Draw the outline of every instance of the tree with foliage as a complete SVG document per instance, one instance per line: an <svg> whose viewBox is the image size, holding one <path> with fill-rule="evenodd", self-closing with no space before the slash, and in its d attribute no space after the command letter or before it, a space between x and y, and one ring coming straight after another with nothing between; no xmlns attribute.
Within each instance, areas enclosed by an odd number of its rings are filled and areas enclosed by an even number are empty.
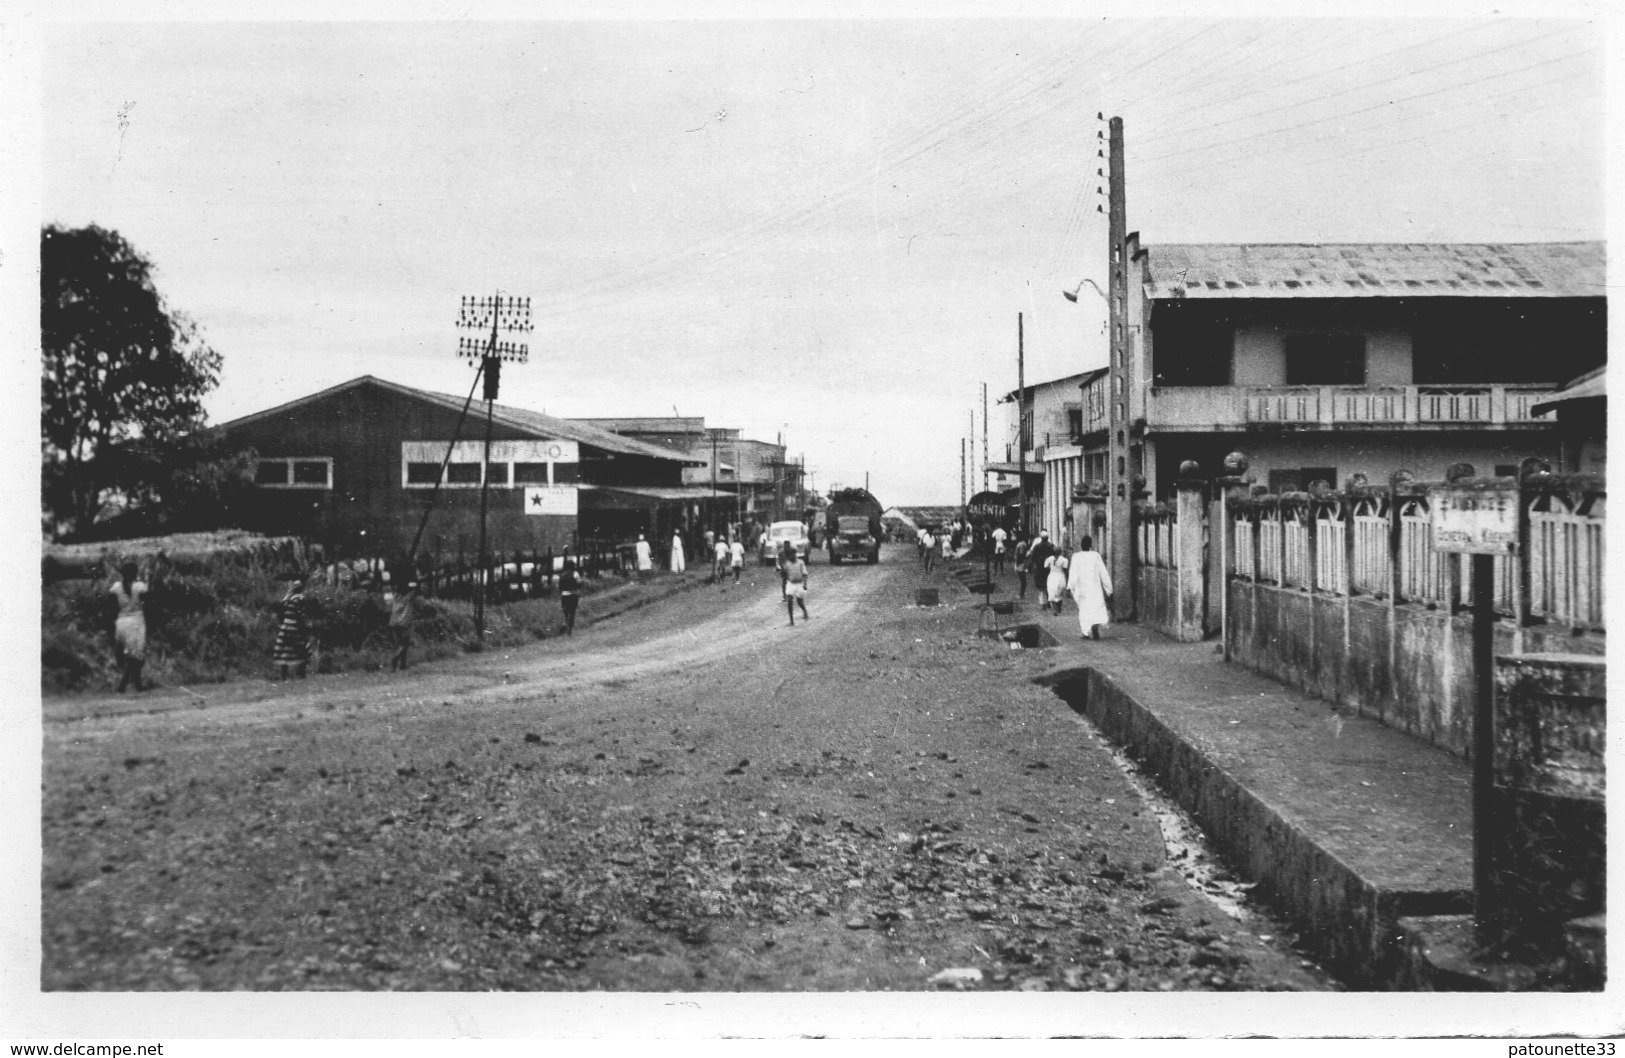
<svg viewBox="0 0 1625 1058"><path fill-rule="evenodd" d="M195 447L190 437L204 425L203 396L216 385L222 357L202 339L195 324L184 314L169 309L153 283L153 265L116 232L94 226L67 230L50 224L41 231L42 437L44 514L57 527L86 533L112 495L134 505L161 503L180 469L167 457Z"/></svg>

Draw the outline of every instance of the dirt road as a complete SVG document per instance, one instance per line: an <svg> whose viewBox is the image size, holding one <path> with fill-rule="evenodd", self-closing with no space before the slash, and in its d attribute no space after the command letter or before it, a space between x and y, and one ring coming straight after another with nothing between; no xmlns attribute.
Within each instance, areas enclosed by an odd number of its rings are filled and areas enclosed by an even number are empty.
<svg viewBox="0 0 1625 1058"><path fill-rule="evenodd" d="M1312 989L1336 986L1291 948L1288 933L1266 917L1231 918L1183 883L1168 861L1154 815L1105 750L1055 696L1030 682L1045 660L978 635L974 600L941 572L924 577L908 549L891 548L879 566L813 566L809 620L788 628L776 573L751 566L740 585L704 586L517 652L469 656L399 676L362 675L153 697L135 713L87 698L46 702L42 985L48 989L746 990L919 989L945 985L987 989ZM920 584L940 586L944 607L913 606Z"/></svg>

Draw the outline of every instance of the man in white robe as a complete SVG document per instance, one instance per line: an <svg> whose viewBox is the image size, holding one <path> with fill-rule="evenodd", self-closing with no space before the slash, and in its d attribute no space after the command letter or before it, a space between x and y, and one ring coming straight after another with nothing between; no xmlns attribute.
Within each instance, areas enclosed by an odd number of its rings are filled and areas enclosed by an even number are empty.
<svg viewBox="0 0 1625 1058"><path fill-rule="evenodd" d="M639 572L650 571L653 565L651 547L644 535L640 534L635 548L636 562L636 567Z"/></svg>
<svg viewBox="0 0 1625 1058"><path fill-rule="evenodd" d="M684 573L686 568L686 557L684 553L683 541L680 534L674 532L671 545L670 560L670 570L674 573Z"/></svg>
<svg viewBox="0 0 1625 1058"><path fill-rule="evenodd" d="M1080 629L1083 637L1099 640L1101 628L1109 623L1108 601L1113 592L1112 581L1100 554L1092 549L1092 538L1084 535L1080 542L1080 550L1073 555L1068 572L1067 588L1077 604Z"/></svg>

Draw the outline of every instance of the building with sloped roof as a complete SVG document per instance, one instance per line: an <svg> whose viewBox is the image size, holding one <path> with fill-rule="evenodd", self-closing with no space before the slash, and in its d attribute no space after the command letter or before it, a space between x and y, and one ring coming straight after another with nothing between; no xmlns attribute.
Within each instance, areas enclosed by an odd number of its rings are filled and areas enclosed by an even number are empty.
<svg viewBox="0 0 1625 1058"><path fill-rule="evenodd" d="M1509 473L1525 456L1558 457L1556 431L1533 409L1568 380L1606 361L1605 252L1601 242L1512 244L1252 244L1131 246L1144 311L1129 337L1129 415L1148 488L1159 496L1169 494L1181 462L1191 459L1213 474L1229 450L1246 452L1256 480L1272 491L1301 490L1318 478L1338 487L1356 473L1377 484L1401 468L1424 480L1441 478L1452 463L1470 462L1480 474Z"/></svg>
<svg viewBox="0 0 1625 1058"><path fill-rule="evenodd" d="M499 403L490 404L365 376L211 429L235 449L253 448L257 458L254 490L229 516L245 529L306 537L336 555L401 556L417 541L418 554L474 558L478 545L482 484L486 493L486 535L492 552L503 553L635 540L640 531L657 541L703 516L711 491L683 485L683 470L696 462L682 452L586 424ZM489 465L483 459L488 425L491 440Z"/></svg>

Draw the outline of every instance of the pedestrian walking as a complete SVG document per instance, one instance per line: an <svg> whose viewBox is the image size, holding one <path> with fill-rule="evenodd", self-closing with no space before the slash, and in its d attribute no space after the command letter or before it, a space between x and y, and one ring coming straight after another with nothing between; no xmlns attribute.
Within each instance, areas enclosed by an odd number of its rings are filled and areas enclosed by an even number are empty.
<svg viewBox="0 0 1625 1058"><path fill-rule="evenodd" d="M670 564L671 573L685 573L686 563L682 537L679 533L674 532L671 543Z"/></svg>
<svg viewBox="0 0 1625 1058"><path fill-rule="evenodd" d="M636 560L636 569L640 574L652 570L653 564L651 547L644 534L640 534L635 548Z"/></svg>
<svg viewBox="0 0 1625 1058"><path fill-rule="evenodd" d="M1048 530L1041 530L1037 539L1028 552L1028 570L1032 577L1034 587L1038 593L1041 608L1047 608L1049 601L1047 588L1048 566L1049 559L1056 553L1050 539Z"/></svg>
<svg viewBox="0 0 1625 1058"><path fill-rule="evenodd" d="M727 539L718 537L715 542L713 550L713 579L720 584L724 580L730 560L730 551Z"/></svg>
<svg viewBox="0 0 1625 1058"><path fill-rule="evenodd" d="M945 532L940 534L938 538L941 551L941 558L945 561L952 557L953 553L957 548L957 542L950 533Z"/></svg>
<svg viewBox="0 0 1625 1058"><path fill-rule="evenodd" d="M302 571L294 571L286 575L289 585L280 603L278 625L273 647L273 660L278 668L278 680L286 680L290 673L301 679L306 678L313 637L308 614L308 600L305 594L306 576Z"/></svg>
<svg viewBox="0 0 1625 1058"><path fill-rule="evenodd" d="M916 536L917 551L923 564L926 560L926 555L931 546L929 540L930 534L927 528L922 526L917 529Z"/></svg>
<svg viewBox="0 0 1625 1058"><path fill-rule="evenodd" d="M1069 560L1064 553L1056 551L1048 560L1047 595L1055 615L1059 616L1063 613L1064 595L1067 587Z"/></svg>
<svg viewBox="0 0 1625 1058"><path fill-rule="evenodd" d="M1092 549L1092 538L1086 534L1080 541L1080 550L1072 556L1067 587L1077 605L1081 636L1086 639L1100 640L1102 628L1109 623L1109 611L1113 590L1112 581L1100 554Z"/></svg>
<svg viewBox="0 0 1625 1058"><path fill-rule="evenodd" d="M149 589L146 583L137 579L138 568L135 562L125 562L119 569L120 576L110 587L113 609L110 631L113 653L120 672L116 693L122 693L133 682L137 692L144 689L141 675L145 659L147 632L145 612L145 602Z"/></svg>
<svg viewBox="0 0 1625 1058"><path fill-rule="evenodd" d="M794 546L787 540L781 543L776 562L777 568L781 578L781 595L788 598L788 567L797 558Z"/></svg>
<svg viewBox="0 0 1625 1058"><path fill-rule="evenodd" d="M408 653L412 644L417 620L420 615L421 601L418 582L414 580L407 583L404 590L393 598L388 625L390 633L396 647L390 665L391 671L404 670L408 667Z"/></svg>
<svg viewBox="0 0 1625 1058"><path fill-rule="evenodd" d="M804 620L810 620L806 605L809 578L806 562L792 550L789 555L785 573L785 596L790 626L795 626L795 611L799 606Z"/></svg>
<svg viewBox="0 0 1625 1058"><path fill-rule="evenodd" d="M1018 578L1019 590L1018 598L1025 598L1028 580L1027 558L1028 550L1028 541L1022 536L1016 540L1012 557L1013 565Z"/></svg>
<svg viewBox="0 0 1625 1058"><path fill-rule="evenodd" d="M558 579L559 594L564 620L564 631L566 635L572 635L580 600L581 581L576 563L572 560L566 559Z"/></svg>
<svg viewBox="0 0 1625 1058"><path fill-rule="evenodd" d="M937 550L936 542L929 529L922 529L920 538L921 544L921 550L925 572L931 572Z"/></svg>
<svg viewBox="0 0 1625 1058"><path fill-rule="evenodd" d="M736 586L740 581L744 564L745 549L742 541L736 537L729 545L730 563Z"/></svg>
<svg viewBox="0 0 1625 1058"><path fill-rule="evenodd" d="M995 528L991 535L993 546L993 567L996 572L1004 572L1006 553L1006 545L1009 535L1002 526Z"/></svg>

